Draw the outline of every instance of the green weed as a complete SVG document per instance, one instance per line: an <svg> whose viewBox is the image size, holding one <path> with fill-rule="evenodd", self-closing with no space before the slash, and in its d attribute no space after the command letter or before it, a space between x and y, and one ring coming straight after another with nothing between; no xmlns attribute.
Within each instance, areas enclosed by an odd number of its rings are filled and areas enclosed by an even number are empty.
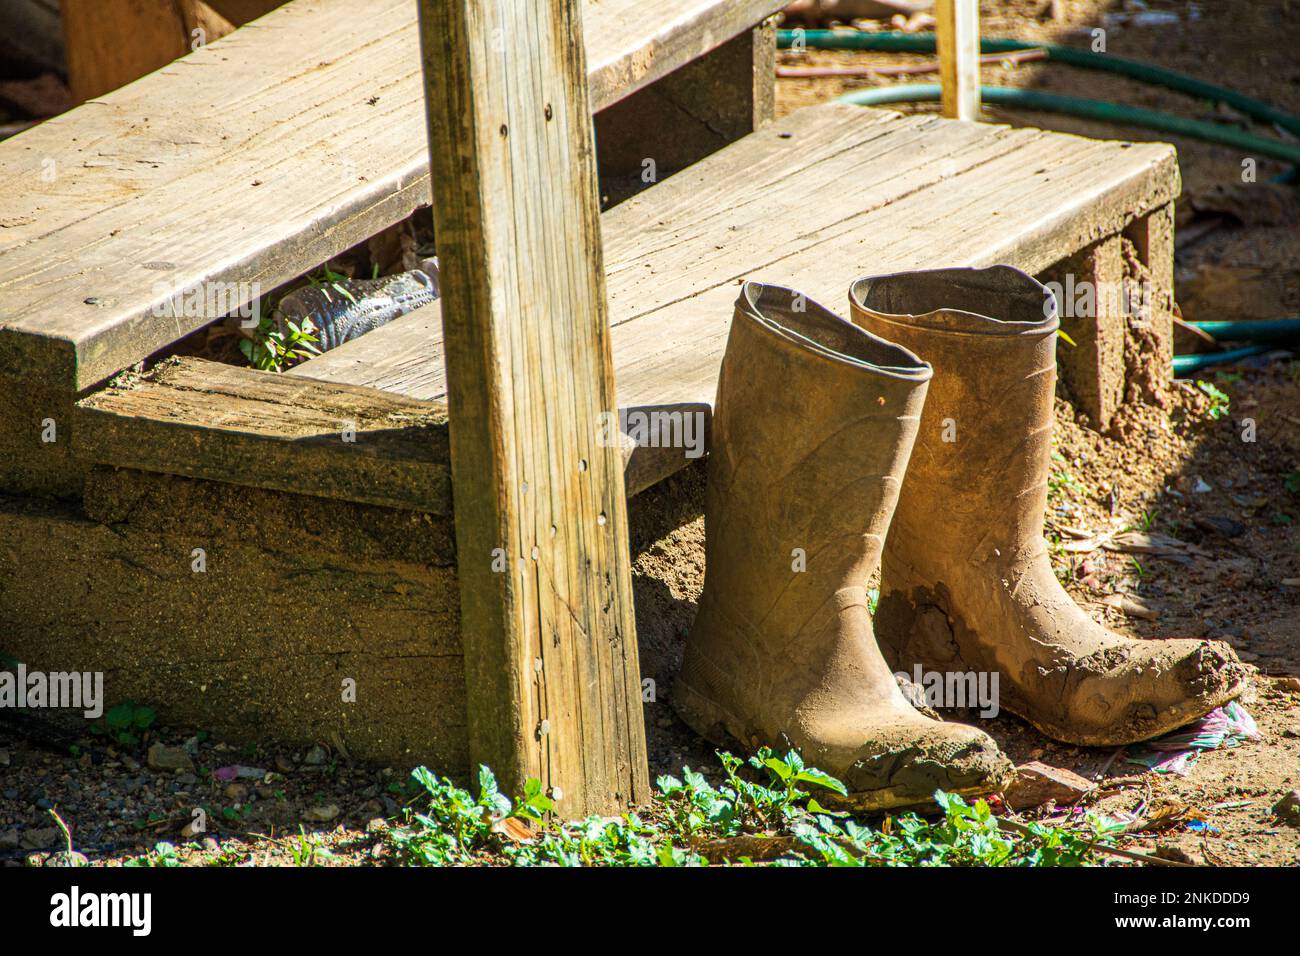
<svg viewBox="0 0 1300 956"><path fill-rule="evenodd" d="M961 797L939 791L934 795L944 816L932 823L912 813L887 818L878 829L821 804L813 793L846 795L842 782L807 765L794 750L781 756L766 747L747 760L719 752L724 778L716 787L702 774L685 767L681 776L660 776L651 806L644 811L567 823L552 819L553 804L537 780L529 780L517 804L502 794L490 769L480 767L477 797L421 767L411 775L421 789L421 809L407 809L403 822L384 836L397 861L407 865L699 866L726 862L754 863L755 846L772 845L777 852L761 855L761 863L785 866L1076 866L1097 862L1093 845L1099 836L1031 823L1016 834L1003 829L984 800L967 803Z"/></svg>

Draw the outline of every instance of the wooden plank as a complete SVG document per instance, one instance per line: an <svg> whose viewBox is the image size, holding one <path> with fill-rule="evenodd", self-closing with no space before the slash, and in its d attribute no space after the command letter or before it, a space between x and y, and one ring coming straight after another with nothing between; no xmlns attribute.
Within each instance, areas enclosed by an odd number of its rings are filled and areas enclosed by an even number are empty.
<svg viewBox="0 0 1300 956"><path fill-rule="evenodd" d="M942 115L948 118L969 121L978 121L980 109L980 54L978 0L937 0L935 5L937 48L940 61L941 103Z"/></svg>
<svg viewBox="0 0 1300 956"><path fill-rule="evenodd" d="M621 200L695 163L702 158L766 125L774 116L775 84L775 27L770 21L738 36L605 110L597 121L596 132L602 195L607 202Z"/></svg>
<svg viewBox="0 0 1300 956"><path fill-rule="evenodd" d="M1045 276L1056 292L1061 315L1061 329L1069 339L1058 344L1058 372L1075 402L1095 429L1105 429L1123 400L1125 391L1125 312L1123 304L1124 265L1121 238L1116 234L1091 245L1053 267Z"/></svg>
<svg viewBox="0 0 1300 956"><path fill-rule="evenodd" d="M841 305L854 278L873 272L1006 262L1036 274L1169 200L1179 190L1174 150L1166 145L1099 142L1062 134L974 125L831 104L802 110L620 205L602 216L619 406L623 408L712 402L738 282L747 277L790 285L833 307ZM295 374L366 385L430 400L445 396L438 313L431 306L301 365Z"/></svg>
<svg viewBox="0 0 1300 956"><path fill-rule="evenodd" d="M417 401L389 392L292 376L281 376L185 357L167 361L143 376L122 375L109 387L85 398L65 418L73 423L72 454L81 465L103 465L450 516L452 504L446 403ZM622 410L633 425L620 440L626 494L630 497L668 477L707 452L711 406L700 403ZM427 337L411 347L427 348Z"/></svg>
<svg viewBox="0 0 1300 956"><path fill-rule="evenodd" d="M907 269L1007 263L1036 274L1094 236L1117 233L1134 213L1164 202L1177 186L1172 147L1157 147L1148 153L1149 164L1107 169L1107 150L1090 150L1082 139L1074 149L1049 135L1031 141L1001 162L989 162L969 177L955 177L942 188L918 191L874 214L849 219L831 229L799 236L793 253L754 268L753 278L802 289L811 298L834 306L844 301L850 281L857 276ZM702 291L616 326L613 335L621 403L635 404L711 400L736 292L733 282Z"/></svg>
<svg viewBox="0 0 1300 956"><path fill-rule="evenodd" d="M151 2L147 0L100 0L92 2L64 1L61 6L69 85L77 104L105 93L159 68L189 52L188 33L180 4Z"/></svg>
<svg viewBox="0 0 1300 956"><path fill-rule="evenodd" d="M906 118L893 113L835 105L802 111L771 131L737 144L602 216L608 283L616 326L715 286L729 284L766 259L779 259L780 231L771 230L772 222L797 221L801 229L791 239L817 227L841 222L847 213L877 210L991 153L1004 153L1015 148L1015 142L923 117ZM434 345L441 342L441 325L431 318L437 304L380 330L301 365L297 373L328 380L367 384L419 398L438 399L445 397L445 380L441 362L431 361L426 349L416 347L420 336L432 332ZM843 204L843 181L855 181L850 207ZM954 149L979 142L985 148L953 158ZM755 235L771 246L755 246L744 241ZM748 258L750 264L736 272L736 258ZM621 394L620 405L640 404Z"/></svg>
<svg viewBox="0 0 1300 956"><path fill-rule="evenodd" d="M650 796L632 601L625 497L618 444L597 441L599 422L615 408L602 261L594 146L578 0L500 0L421 0L419 6L429 128L435 223L445 309L449 415L459 425L450 431L470 750L474 762L492 767L509 793L534 776L542 781L564 818L610 812Z"/></svg>
<svg viewBox="0 0 1300 956"><path fill-rule="evenodd" d="M441 514L450 513L450 473L445 411L440 407L371 389L293 378L190 358L168 360L144 377L129 376L80 402L74 414L74 454L88 462L270 488L282 491Z"/></svg>
<svg viewBox="0 0 1300 956"><path fill-rule="evenodd" d="M237 301L270 289L380 231L430 200L414 6L409 0L297 0L115 92L0 144L0 378L43 381L48 387L78 392L101 381L216 317L207 308L178 310L167 305L179 292ZM605 107L746 30L780 6L779 0L661 0L649 8L637 0L587 0L590 103Z"/></svg>

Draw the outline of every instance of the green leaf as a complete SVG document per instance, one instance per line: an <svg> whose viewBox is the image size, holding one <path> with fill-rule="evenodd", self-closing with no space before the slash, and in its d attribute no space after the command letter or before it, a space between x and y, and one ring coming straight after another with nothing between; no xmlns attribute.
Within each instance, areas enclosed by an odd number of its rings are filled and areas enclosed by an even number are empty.
<svg viewBox="0 0 1300 956"><path fill-rule="evenodd" d="M813 783L833 791L843 796L847 796L848 791L844 784L836 778L816 768L808 768L799 773L795 779L800 782L806 782Z"/></svg>
<svg viewBox="0 0 1300 956"><path fill-rule="evenodd" d="M787 781L793 776L793 770L786 762L776 757L769 757L763 761L763 765L774 772L780 780Z"/></svg>
<svg viewBox="0 0 1300 956"><path fill-rule="evenodd" d="M128 727L133 723L134 711L133 705L129 703L122 703L110 709L105 716L105 721L110 730L119 730Z"/></svg>

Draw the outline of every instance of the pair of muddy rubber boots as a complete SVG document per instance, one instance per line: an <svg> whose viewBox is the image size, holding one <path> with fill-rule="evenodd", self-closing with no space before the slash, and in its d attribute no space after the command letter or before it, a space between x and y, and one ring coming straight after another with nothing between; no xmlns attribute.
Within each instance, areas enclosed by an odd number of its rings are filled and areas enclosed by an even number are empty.
<svg viewBox="0 0 1300 956"><path fill-rule="evenodd" d="M747 282L737 303L718 386L706 495L706 580L673 698L677 711L698 733L723 746L798 748L806 761L844 780L856 808L877 809L926 802L937 789L963 794L996 792L1013 769L991 738L971 725L929 719L903 697L895 672L997 676L998 704L1054 739L1081 745L1117 745L1148 739L1187 723L1239 695L1247 673L1226 644L1189 639L1137 640L1104 629L1074 604L1055 578L1042 535L1050 463L1058 318L1051 291L1017 269L999 267L894 274L858 280L850 290L851 323L789 289ZM868 588L879 569L879 600L873 623Z"/></svg>

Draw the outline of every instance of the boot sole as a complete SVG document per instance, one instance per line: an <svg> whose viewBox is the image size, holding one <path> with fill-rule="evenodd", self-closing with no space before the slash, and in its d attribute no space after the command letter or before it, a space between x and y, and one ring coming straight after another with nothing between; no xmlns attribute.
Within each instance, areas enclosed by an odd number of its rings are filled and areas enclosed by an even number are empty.
<svg viewBox="0 0 1300 956"><path fill-rule="evenodd" d="M1126 720L1119 725L1093 732L1080 732L1078 728L1057 723L1034 714L1034 708L1014 689L1004 692L1000 701L1001 709L1023 720L1048 739L1077 746L1104 747L1125 746L1155 739L1183 727L1242 695L1249 688L1250 676L1237 661L1238 677L1232 684L1217 693L1203 697L1197 705L1176 716L1154 721L1140 730L1135 730L1132 723ZM896 629L910 641L916 637L917 618L922 607L934 608L951 619L953 613L949 604L924 585L909 584L882 595L881 602L901 601L902 612L906 616ZM973 669L958 656L959 668Z"/></svg>
<svg viewBox="0 0 1300 956"><path fill-rule="evenodd" d="M679 679L674 686L672 699L675 712L695 732L715 746L727 750L739 749L742 753L751 754L756 747L746 740L759 738L744 728L744 724L726 709ZM905 787L891 787L868 791L854 791L843 797L827 789L817 793L818 802L830 809L868 812L937 806L932 793L920 794ZM993 785L949 789L945 791L962 797L982 796L998 791Z"/></svg>
<svg viewBox="0 0 1300 956"><path fill-rule="evenodd" d="M1248 676L1220 694L1203 701L1201 705L1181 715L1153 725L1153 729L1144 730L1139 733L1105 733L1081 734L1074 730L1036 718L1029 713L1027 708L1022 709L1012 704L1003 704L1006 711L1020 718L1051 740L1078 746L1101 747L1125 746L1153 740L1186 726L1240 696L1245 692L1249 684Z"/></svg>

